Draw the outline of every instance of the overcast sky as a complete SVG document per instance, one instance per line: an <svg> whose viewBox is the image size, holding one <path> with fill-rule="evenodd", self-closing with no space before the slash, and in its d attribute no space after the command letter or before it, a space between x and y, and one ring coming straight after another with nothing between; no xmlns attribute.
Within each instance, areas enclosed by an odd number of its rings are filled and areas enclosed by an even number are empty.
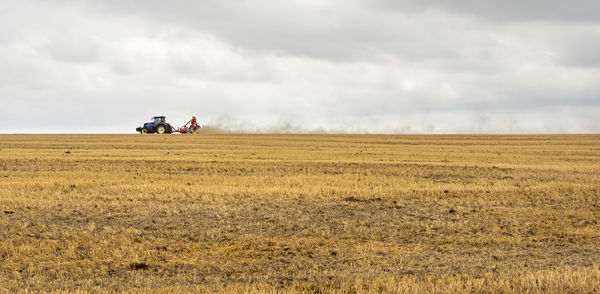
<svg viewBox="0 0 600 294"><path fill-rule="evenodd" d="M255 0L224 1L220 0L100 0L78 1L62 0L0 1L0 133L63 132L134 132L136 127L154 115L165 115L172 124L180 126L196 114L200 123L244 131L405 133L600 133L600 0L495 0L414 1L394 0L305 0L301 1Z"/></svg>

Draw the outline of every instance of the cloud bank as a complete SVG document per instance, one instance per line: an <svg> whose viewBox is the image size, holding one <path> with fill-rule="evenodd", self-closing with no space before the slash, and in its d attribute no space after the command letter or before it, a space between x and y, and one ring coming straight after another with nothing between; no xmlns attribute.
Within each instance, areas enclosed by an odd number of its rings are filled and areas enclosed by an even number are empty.
<svg viewBox="0 0 600 294"><path fill-rule="evenodd" d="M202 123L238 131L263 132L447 133L600 133L600 4L596 1L432 1L347 1L285 1L263 0L229 1L151 0L139 1L31 0L5 4L0 10L0 132L129 132L153 115L165 115L174 125L183 124L194 114Z"/></svg>

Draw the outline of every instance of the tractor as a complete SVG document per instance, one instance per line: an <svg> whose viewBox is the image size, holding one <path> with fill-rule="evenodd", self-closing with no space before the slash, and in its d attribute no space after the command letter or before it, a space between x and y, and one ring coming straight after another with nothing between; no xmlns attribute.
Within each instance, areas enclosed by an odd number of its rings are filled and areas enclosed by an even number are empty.
<svg viewBox="0 0 600 294"><path fill-rule="evenodd" d="M157 116L153 117L151 122L146 122L143 126L135 128L137 129L135 130L139 132L142 134L155 133L162 134L167 133L171 133L173 130L172 126L168 123L166 122L165 117L166 116Z"/></svg>
<svg viewBox="0 0 600 294"><path fill-rule="evenodd" d="M146 123L142 126L135 129L142 134L155 133L162 134L166 133L168 134L172 133L191 134L197 134L198 130L202 128L197 122L195 116L183 126L178 128L173 128L170 124L165 121L165 116L156 116L152 118L153 121Z"/></svg>

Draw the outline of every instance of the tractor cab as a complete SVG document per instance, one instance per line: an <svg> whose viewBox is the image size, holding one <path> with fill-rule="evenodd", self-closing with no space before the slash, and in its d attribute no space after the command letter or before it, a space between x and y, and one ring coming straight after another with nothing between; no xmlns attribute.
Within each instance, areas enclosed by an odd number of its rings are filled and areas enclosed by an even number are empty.
<svg viewBox="0 0 600 294"><path fill-rule="evenodd" d="M160 123L164 123L166 121L165 116L155 116L157 117L153 117L152 119L154 123L154 125L158 125Z"/></svg>

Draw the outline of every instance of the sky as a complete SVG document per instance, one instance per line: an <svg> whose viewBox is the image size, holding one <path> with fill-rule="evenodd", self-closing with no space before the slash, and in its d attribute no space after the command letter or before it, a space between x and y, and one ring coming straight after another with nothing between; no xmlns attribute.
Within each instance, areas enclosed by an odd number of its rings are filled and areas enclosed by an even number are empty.
<svg viewBox="0 0 600 294"><path fill-rule="evenodd" d="M392 0L304 0L300 1L254 0L223 1L219 0L30 0L16 1L0 0L0 133L135 133L135 128L156 115L164 115L173 126L181 126L195 115L200 123L232 131L255 132L332 133L600 133L600 1L594 0L490 0L418 1Z"/></svg>

